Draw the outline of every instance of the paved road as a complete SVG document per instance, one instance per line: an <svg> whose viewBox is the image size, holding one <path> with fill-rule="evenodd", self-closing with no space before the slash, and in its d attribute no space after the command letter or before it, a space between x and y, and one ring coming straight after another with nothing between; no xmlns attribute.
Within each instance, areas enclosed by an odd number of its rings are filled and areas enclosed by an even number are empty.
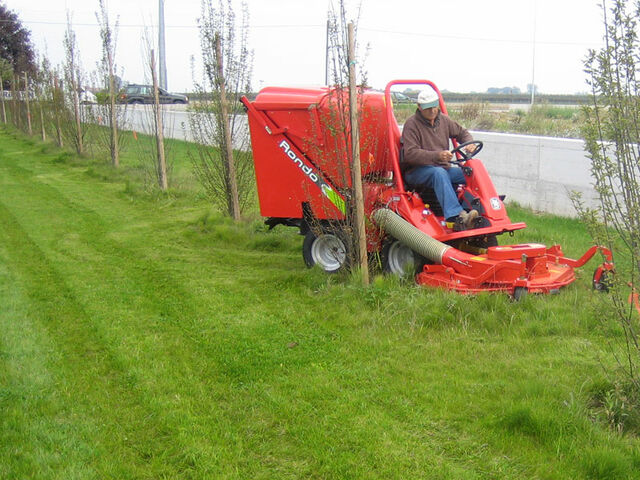
<svg viewBox="0 0 640 480"><path fill-rule="evenodd" d="M163 105L164 113L165 137L174 138L189 141L196 141L191 130L189 116L194 114L187 111L188 105ZM153 117L152 105L128 105L126 111L126 116L127 128L140 132L147 133L152 133ZM248 143L246 142L248 133L246 116L240 114L235 122L237 122L234 148L248 148Z"/></svg>

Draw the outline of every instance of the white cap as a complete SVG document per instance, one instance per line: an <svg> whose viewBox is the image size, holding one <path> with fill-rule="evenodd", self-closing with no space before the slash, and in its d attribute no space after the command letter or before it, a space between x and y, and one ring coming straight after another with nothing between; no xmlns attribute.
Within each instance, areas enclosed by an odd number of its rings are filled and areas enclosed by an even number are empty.
<svg viewBox="0 0 640 480"><path fill-rule="evenodd" d="M425 90L420 91L418 96L417 101L418 106L422 109L430 108L439 106L439 96L432 87L428 86Z"/></svg>

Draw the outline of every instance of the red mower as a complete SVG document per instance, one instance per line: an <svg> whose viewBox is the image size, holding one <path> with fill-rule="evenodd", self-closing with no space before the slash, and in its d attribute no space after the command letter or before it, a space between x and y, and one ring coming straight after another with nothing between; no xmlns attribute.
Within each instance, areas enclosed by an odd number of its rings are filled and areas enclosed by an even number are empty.
<svg viewBox="0 0 640 480"><path fill-rule="evenodd" d="M395 85L430 85L439 94L441 113L448 114L442 96L433 82L425 80L394 80L387 85L384 93L371 90L359 91L360 145L367 234L367 249L372 254L379 253L385 271L399 275L414 268L418 284L471 293L486 291L504 291L517 299L527 293L552 293L576 280L574 269L583 265L599 250L606 259L596 270L593 277L594 289L606 290L613 267L611 251L603 247L591 247L578 261L565 257L559 245L548 247L538 244L498 245L497 236L527 227L524 223L512 223L507 214L502 196L498 195L483 163L469 155L454 141L455 163L462 168L467 182L456 190L464 210L476 209L479 214L472 229L456 232L445 220L432 192L406 191L400 168L401 134L393 110L391 87ZM253 102L243 96L242 101L247 108L261 213L270 227L280 224L297 227L304 236L303 256L308 266L318 265L329 273L341 270L349 260L345 217L351 182L351 174L344 137L335 133L341 128L338 114L349 102L328 87L308 88L267 87L261 90ZM482 142L476 141L475 157L482 148Z"/></svg>

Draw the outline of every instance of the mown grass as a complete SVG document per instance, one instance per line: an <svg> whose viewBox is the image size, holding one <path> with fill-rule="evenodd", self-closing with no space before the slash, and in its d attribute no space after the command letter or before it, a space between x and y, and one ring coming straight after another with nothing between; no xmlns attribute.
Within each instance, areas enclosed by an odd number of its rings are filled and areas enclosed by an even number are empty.
<svg viewBox="0 0 640 480"><path fill-rule="evenodd" d="M305 269L300 254L301 239L293 229L267 230L255 212L238 225L218 215L202 197L190 177L184 144L176 143L176 187L167 194L152 194L141 188L132 148L117 173L100 161L76 157L3 130L0 139L0 478L196 478L263 479L282 478L576 479L639 478L640 445L633 430L616 431L592 409L593 391L610 391L607 373L616 366L609 352L620 335L597 294L590 289L591 269L581 271L578 281L555 296L530 296L517 304L504 295L465 296L417 287L393 278L376 276L372 285L363 289L356 280ZM580 223L512 207L511 218L530 225L511 240L562 244L567 255L579 256L590 244Z"/></svg>

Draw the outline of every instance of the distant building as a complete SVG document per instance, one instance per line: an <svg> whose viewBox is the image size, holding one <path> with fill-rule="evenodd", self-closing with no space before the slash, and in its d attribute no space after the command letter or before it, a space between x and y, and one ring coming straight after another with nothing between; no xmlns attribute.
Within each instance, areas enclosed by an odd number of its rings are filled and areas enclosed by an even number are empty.
<svg viewBox="0 0 640 480"><path fill-rule="evenodd" d="M517 87L504 87L500 88L492 87L487 89L487 93L490 94L520 94L521 90Z"/></svg>

